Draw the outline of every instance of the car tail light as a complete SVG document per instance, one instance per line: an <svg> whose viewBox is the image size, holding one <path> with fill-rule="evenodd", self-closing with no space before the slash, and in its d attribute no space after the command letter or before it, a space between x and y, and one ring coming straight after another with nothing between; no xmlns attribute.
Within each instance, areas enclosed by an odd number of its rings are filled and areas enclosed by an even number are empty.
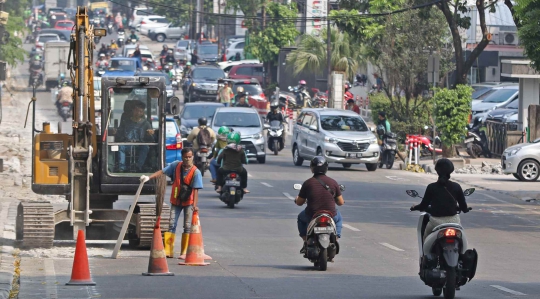
<svg viewBox="0 0 540 299"><path fill-rule="evenodd" d="M230 176L230 178L236 178L237 176L237 174L235 173L231 173Z"/></svg>
<svg viewBox="0 0 540 299"><path fill-rule="evenodd" d="M142 25L147 23L145 21L141 21L140 25L141 24Z"/></svg>
<svg viewBox="0 0 540 299"><path fill-rule="evenodd" d="M166 149L169 150L181 150L183 148L182 137L181 139L181 134L176 134L176 142L177 143L173 144L166 145Z"/></svg>
<svg viewBox="0 0 540 299"><path fill-rule="evenodd" d="M68 106L71 104L68 102L63 102L62 105L64 106Z"/></svg>
<svg viewBox="0 0 540 299"><path fill-rule="evenodd" d="M266 99L265 95L266 94L262 93L260 95L261 98Z"/></svg>

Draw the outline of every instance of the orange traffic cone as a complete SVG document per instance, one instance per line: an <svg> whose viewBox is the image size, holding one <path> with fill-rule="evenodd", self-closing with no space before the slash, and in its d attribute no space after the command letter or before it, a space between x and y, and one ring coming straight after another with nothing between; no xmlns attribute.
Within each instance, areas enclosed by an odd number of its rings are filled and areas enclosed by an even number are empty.
<svg viewBox="0 0 540 299"><path fill-rule="evenodd" d="M89 263L88 259L84 233L81 229L78 233L73 265L71 279L66 285L87 285L85 286L93 285L97 284L91 280L90 274Z"/></svg>
<svg viewBox="0 0 540 299"><path fill-rule="evenodd" d="M153 237L153 241L151 246L150 257L149 261L148 272L142 273L142 275L147 276L174 276L174 273L169 272L163 241L159 224L162 217L158 217L158 219L154 228Z"/></svg>
<svg viewBox="0 0 540 299"><path fill-rule="evenodd" d="M187 252L185 258L181 255L180 259L185 259L185 261L178 264L180 265L203 266L210 264L203 261L206 259L210 259L212 258L204 254L203 240L202 233L197 210L193 214L191 230Z"/></svg>

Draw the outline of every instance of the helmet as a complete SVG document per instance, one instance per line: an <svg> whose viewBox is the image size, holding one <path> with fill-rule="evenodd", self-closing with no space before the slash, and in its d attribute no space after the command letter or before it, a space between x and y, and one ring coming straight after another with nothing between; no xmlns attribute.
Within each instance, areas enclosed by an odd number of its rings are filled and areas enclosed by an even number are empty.
<svg viewBox="0 0 540 299"><path fill-rule="evenodd" d="M299 83L299 85L307 85L307 84L305 80L300 80Z"/></svg>
<svg viewBox="0 0 540 299"><path fill-rule="evenodd" d="M239 94L244 92L244 88L241 86L237 88L237 93Z"/></svg>
<svg viewBox="0 0 540 299"><path fill-rule="evenodd" d="M276 99L275 101L272 101L270 105L271 110L277 110L279 107L279 103Z"/></svg>
<svg viewBox="0 0 540 299"><path fill-rule="evenodd" d="M191 62L187 62L186 66L191 66Z"/></svg>
<svg viewBox="0 0 540 299"><path fill-rule="evenodd" d="M65 75L66 74L62 73L61 72L60 77L62 80L65 79Z"/></svg>
<svg viewBox="0 0 540 299"><path fill-rule="evenodd" d="M164 44L163 47L163 49L167 49L168 47L168 45Z"/></svg>
<svg viewBox="0 0 540 299"><path fill-rule="evenodd" d="M199 126L206 126L207 124L207 119L206 117L202 117L198 119L198 122Z"/></svg>
<svg viewBox="0 0 540 299"><path fill-rule="evenodd" d="M227 136L230 132L229 128L225 126L221 126L218 130L218 135L225 136Z"/></svg>
<svg viewBox="0 0 540 299"><path fill-rule="evenodd" d="M111 44L116 44L116 42L117 41L113 40L112 39Z"/></svg>
<svg viewBox="0 0 540 299"><path fill-rule="evenodd" d="M173 52L173 51L169 49L167 52L168 54L172 54Z"/></svg>
<svg viewBox="0 0 540 299"><path fill-rule="evenodd" d="M326 174L326 173L328 169L328 163L324 157L322 156L316 156L311 160L310 164L310 168L311 168L313 173L316 174Z"/></svg>
<svg viewBox="0 0 540 299"><path fill-rule="evenodd" d="M232 132L227 135L227 143L233 143L238 145L239 143L240 145L241 137L241 136L239 132Z"/></svg>
<svg viewBox="0 0 540 299"><path fill-rule="evenodd" d="M101 57L105 57L105 55L106 54L103 53L99 54L100 59Z"/></svg>
<svg viewBox="0 0 540 299"><path fill-rule="evenodd" d="M354 100L352 99L348 99L347 101L348 105L349 103L353 103L354 105Z"/></svg>
<svg viewBox="0 0 540 299"><path fill-rule="evenodd" d="M438 160L435 166L435 169L438 175L440 176L444 176L449 177L450 175L454 170L454 166L452 162L448 159L444 158L442 158Z"/></svg>
<svg viewBox="0 0 540 299"><path fill-rule="evenodd" d="M68 86L69 84L69 82L68 81L64 81L62 84L62 86Z"/></svg>

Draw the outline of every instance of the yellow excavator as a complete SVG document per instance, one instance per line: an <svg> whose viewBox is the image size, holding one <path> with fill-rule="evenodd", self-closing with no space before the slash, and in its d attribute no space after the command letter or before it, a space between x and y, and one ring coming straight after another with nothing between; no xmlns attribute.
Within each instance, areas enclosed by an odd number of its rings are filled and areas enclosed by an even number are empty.
<svg viewBox="0 0 540 299"><path fill-rule="evenodd" d="M74 240L79 230L85 231L86 240L113 240L117 238L122 225L128 214L127 210L112 208L119 195L134 195L139 187L139 177L143 174L152 173L164 167L165 117L166 85L163 77L102 77L101 82L101 124L96 124L93 74L92 65L94 42L106 35L106 29L93 28L89 20L87 7L78 6L75 26L72 31L68 64L73 90L72 128L64 133L60 122L57 133L52 132L50 123L44 122L41 130L36 129L35 116L35 87L32 102L32 189L36 194L58 195L65 196L68 203L65 209L56 210L50 202L24 201L19 204L16 221L16 236L22 248L51 248L54 240ZM137 203L125 237L131 246L137 248L146 248L150 246L155 218L155 203ZM155 195L155 186L146 183L142 190L141 195ZM168 227L170 211L166 205L162 212L162 226ZM178 112L180 103L178 98L171 98L170 112ZM129 64L133 58L127 58L122 63Z"/></svg>

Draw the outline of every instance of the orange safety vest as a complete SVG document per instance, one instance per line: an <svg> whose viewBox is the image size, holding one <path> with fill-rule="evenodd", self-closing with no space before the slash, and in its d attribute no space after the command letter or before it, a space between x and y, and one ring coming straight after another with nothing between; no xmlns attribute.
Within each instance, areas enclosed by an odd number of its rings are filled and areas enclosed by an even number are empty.
<svg viewBox="0 0 540 299"><path fill-rule="evenodd" d="M194 164L188 173L183 182L181 182L181 170L183 162L179 162L175 170L175 174L170 200L171 204L179 206L180 205L184 206L188 206L193 204L193 192L190 198L187 202L182 202L178 197L181 184L191 184L195 173L196 167Z"/></svg>

